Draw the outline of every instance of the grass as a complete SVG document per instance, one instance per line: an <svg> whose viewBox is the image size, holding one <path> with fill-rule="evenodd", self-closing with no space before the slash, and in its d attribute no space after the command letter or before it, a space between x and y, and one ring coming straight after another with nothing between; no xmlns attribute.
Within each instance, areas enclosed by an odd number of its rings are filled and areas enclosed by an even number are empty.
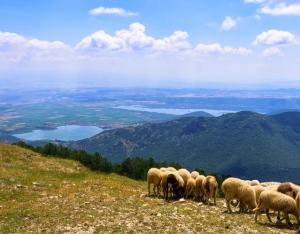
<svg viewBox="0 0 300 234"><path fill-rule="evenodd" d="M41 156L31 151L16 146L0 144L0 233L295 233L298 226L288 227L284 224L280 225L273 223L268 223L265 215L259 216L259 223L254 223L254 214L245 214L236 212L229 214L225 212L224 199L217 199L217 206L212 206L188 200L181 202L173 202L167 203L162 199L147 195L147 184L143 181L137 181L114 174L106 174L91 172L77 162L73 161ZM296 223L295 218L291 217L292 222Z"/></svg>

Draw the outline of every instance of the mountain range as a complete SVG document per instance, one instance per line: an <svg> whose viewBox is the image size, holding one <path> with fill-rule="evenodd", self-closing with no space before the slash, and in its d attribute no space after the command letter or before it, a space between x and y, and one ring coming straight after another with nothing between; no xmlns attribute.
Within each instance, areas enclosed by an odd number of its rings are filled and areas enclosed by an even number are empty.
<svg viewBox="0 0 300 234"><path fill-rule="evenodd" d="M127 157L137 157L147 158L152 157L155 161L164 162L173 161L190 170L201 169L208 173L227 174L246 179L257 179L261 181L290 181L300 184L300 112L286 112L274 115L268 115L247 111L240 112L227 114L217 117L202 116L198 117L185 117L161 123L152 123L105 131L91 138L67 143L69 148L87 151L89 153L98 152L112 162L121 162Z"/></svg>

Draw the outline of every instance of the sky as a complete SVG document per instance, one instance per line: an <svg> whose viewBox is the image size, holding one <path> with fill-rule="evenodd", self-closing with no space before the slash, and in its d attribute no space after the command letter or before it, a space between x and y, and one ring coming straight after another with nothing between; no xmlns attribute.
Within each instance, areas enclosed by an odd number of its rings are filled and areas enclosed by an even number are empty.
<svg viewBox="0 0 300 234"><path fill-rule="evenodd" d="M0 13L0 88L7 87L119 87L226 88L239 89L252 88L256 89L269 88L300 88L300 0L132 0L128 1L114 0L10 0L1 2Z"/></svg>

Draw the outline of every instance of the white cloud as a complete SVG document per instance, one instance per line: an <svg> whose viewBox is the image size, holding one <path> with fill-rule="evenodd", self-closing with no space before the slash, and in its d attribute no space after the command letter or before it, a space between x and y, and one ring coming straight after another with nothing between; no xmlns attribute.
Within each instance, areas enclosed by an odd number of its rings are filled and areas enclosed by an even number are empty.
<svg viewBox="0 0 300 234"><path fill-rule="evenodd" d="M134 23L130 25L129 30L120 30L115 32L115 36L111 36L107 34L102 30L99 31L83 39L75 48L78 49L83 49L96 48L112 50L136 50L149 49L165 51L184 50L190 49L190 45L187 40L188 35L186 32L178 31L174 32L174 34L169 37L164 37L166 38L156 40L153 38L145 34L145 26L139 23Z"/></svg>
<svg viewBox="0 0 300 234"><path fill-rule="evenodd" d="M139 13L135 13L125 10L121 8L106 8L101 6L97 8L95 8L89 11L89 13L94 15L105 14L115 14L123 16L134 16L139 15Z"/></svg>
<svg viewBox="0 0 300 234"><path fill-rule="evenodd" d="M234 20L229 16L227 16L225 20L223 22L221 28L221 30L229 30L236 26L237 22L238 22L242 19L239 17L235 20Z"/></svg>
<svg viewBox="0 0 300 234"><path fill-rule="evenodd" d="M261 13L273 15L300 15L300 4L295 4L287 5L284 3L280 3L278 4L273 5L275 6L269 5L263 6L260 10Z"/></svg>
<svg viewBox="0 0 300 234"><path fill-rule="evenodd" d="M286 31L270 30L269 31L261 33L261 34L257 36L255 40L252 44L255 45L282 45L293 44L297 44L297 40L295 36L292 34Z"/></svg>
<svg viewBox="0 0 300 234"><path fill-rule="evenodd" d="M17 34L8 32L1 32L0 30L0 46L4 44L19 44L24 43L26 42L26 38Z"/></svg>
<svg viewBox="0 0 300 234"><path fill-rule="evenodd" d="M145 35L144 30L145 32L145 26L139 23L134 23L130 25L129 30L124 30L116 31L116 36L124 41L128 48L135 49L141 49L150 48L153 46L155 39L151 37Z"/></svg>
<svg viewBox="0 0 300 234"><path fill-rule="evenodd" d="M271 47L266 49L259 55L262 56L266 57L277 56L283 56L283 54L279 48L275 47Z"/></svg>
<svg viewBox="0 0 300 234"><path fill-rule="evenodd" d="M240 47L237 49L231 47L225 46L226 47L221 47L221 45L217 43L213 44L209 44L209 45L202 44L198 44L196 48L195 47L195 51L201 54L238 54L245 55L252 54L252 51L248 49Z"/></svg>
<svg viewBox="0 0 300 234"><path fill-rule="evenodd" d="M187 40L188 36L187 32L180 31L176 31L170 37L166 37L161 40L156 40L154 44L153 48L157 50L187 50L191 48L191 47Z"/></svg>

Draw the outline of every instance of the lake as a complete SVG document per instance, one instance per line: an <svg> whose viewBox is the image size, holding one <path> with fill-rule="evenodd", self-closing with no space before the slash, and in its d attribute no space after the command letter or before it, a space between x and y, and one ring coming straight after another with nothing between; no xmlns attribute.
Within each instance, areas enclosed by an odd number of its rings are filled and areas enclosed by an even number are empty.
<svg viewBox="0 0 300 234"><path fill-rule="evenodd" d="M53 130L35 130L31 132L20 134L16 134L12 136L14 136L21 139L34 141L35 140L52 140L71 141L71 140L75 141L83 139L89 138L105 130L96 126L87 126L71 125L67 125L65 126L60 126Z"/></svg>
<svg viewBox="0 0 300 234"><path fill-rule="evenodd" d="M168 114L177 115L182 115L194 112L201 111L211 114L217 117L218 116L229 113L234 113L238 111L228 110L223 110L203 109L189 109L169 108L149 108L145 106L139 105L131 105L127 106L123 105L124 106L118 106L113 108L122 109L138 111L141 111L152 112Z"/></svg>

